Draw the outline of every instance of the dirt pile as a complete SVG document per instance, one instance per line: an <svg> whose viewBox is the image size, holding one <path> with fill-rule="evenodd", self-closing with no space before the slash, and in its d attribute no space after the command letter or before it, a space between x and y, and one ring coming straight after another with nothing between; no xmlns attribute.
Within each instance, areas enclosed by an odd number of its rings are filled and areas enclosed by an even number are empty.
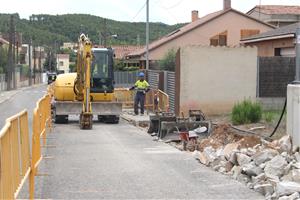
<svg viewBox="0 0 300 200"><path fill-rule="evenodd" d="M205 147L211 146L215 149L217 149L230 143L239 143L240 147L243 148L252 147L258 144L261 142L259 137L250 135L240 135L235 132L230 126L229 124L221 124L216 126L210 136L206 139L204 139L199 142L198 149L201 151L203 151Z"/></svg>

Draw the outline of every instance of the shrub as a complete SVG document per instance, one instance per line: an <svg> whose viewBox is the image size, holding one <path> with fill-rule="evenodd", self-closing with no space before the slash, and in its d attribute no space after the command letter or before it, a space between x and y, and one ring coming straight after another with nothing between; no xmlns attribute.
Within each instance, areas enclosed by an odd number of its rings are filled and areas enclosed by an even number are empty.
<svg viewBox="0 0 300 200"><path fill-rule="evenodd" d="M274 113L270 112L265 112L263 115L263 119L267 122L269 123L273 121L274 117Z"/></svg>
<svg viewBox="0 0 300 200"><path fill-rule="evenodd" d="M260 121L262 117L262 109L260 104L256 102L251 102L251 100L245 100L241 102L234 105L232 112L232 117L231 115L232 123L235 125L251 123L255 123Z"/></svg>

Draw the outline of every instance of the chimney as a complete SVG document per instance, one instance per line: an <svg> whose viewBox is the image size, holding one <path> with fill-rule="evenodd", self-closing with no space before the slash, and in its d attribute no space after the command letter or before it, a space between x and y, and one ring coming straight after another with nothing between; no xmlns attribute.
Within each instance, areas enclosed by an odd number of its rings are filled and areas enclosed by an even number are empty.
<svg viewBox="0 0 300 200"><path fill-rule="evenodd" d="M223 10L231 9L231 0L223 0Z"/></svg>
<svg viewBox="0 0 300 200"><path fill-rule="evenodd" d="M191 20L192 22L196 21L199 17L198 16L198 11L197 10L193 10L191 14Z"/></svg>

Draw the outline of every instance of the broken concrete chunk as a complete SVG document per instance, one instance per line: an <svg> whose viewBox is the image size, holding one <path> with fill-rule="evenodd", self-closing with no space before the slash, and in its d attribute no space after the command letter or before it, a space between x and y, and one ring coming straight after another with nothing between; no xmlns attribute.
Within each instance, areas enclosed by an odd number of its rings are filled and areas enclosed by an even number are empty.
<svg viewBox="0 0 300 200"><path fill-rule="evenodd" d="M288 195L290 195L296 192L299 192L300 190L300 184L295 182L291 182L281 181L283 182L279 182L276 187L277 192L279 196Z"/></svg>
<svg viewBox="0 0 300 200"><path fill-rule="evenodd" d="M295 162L297 163L292 163L292 167L297 168L295 169L300 169L300 162Z"/></svg>
<svg viewBox="0 0 300 200"><path fill-rule="evenodd" d="M298 192L296 192L291 195L287 196L283 196L278 199L279 200L295 200L300 198L298 197L300 197Z"/></svg>
<svg viewBox="0 0 300 200"><path fill-rule="evenodd" d="M266 196L271 196L273 194L274 190L272 185L268 183L264 184L258 184L254 186L254 190Z"/></svg>
<svg viewBox="0 0 300 200"><path fill-rule="evenodd" d="M237 153L233 152L230 157L229 160L233 165L237 165L238 164L237 159Z"/></svg>
<svg viewBox="0 0 300 200"><path fill-rule="evenodd" d="M209 161L205 154L206 153L200 152L199 153L199 157L198 157L200 162L205 165L208 165L209 163Z"/></svg>
<svg viewBox="0 0 300 200"><path fill-rule="evenodd" d="M252 176L256 176L262 173L263 171L260 167L256 166L253 162L251 163L250 163L243 165L242 169L242 173L247 175L251 177Z"/></svg>
<svg viewBox="0 0 300 200"><path fill-rule="evenodd" d="M284 136L278 141L281 153L282 152L286 152L290 153L292 150L292 140L290 135L286 135Z"/></svg>
<svg viewBox="0 0 300 200"><path fill-rule="evenodd" d="M232 170L231 171L233 175L232 175L235 180L237 180L237 177L241 174L241 170L242 170L240 166L233 166Z"/></svg>
<svg viewBox="0 0 300 200"><path fill-rule="evenodd" d="M259 165L265 162L270 160L275 157L275 156L279 154L278 151L277 151L273 149L265 149L253 155L252 158L257 166L258 165Z"/></svg>
<svg viewBox="0 0 300 200"><path fill-rule="evenodd" d="M280 155L278 155L266 163L266 165L264 169L266 176L277 176L281 177L284 173L284 169L287 165L285 158Z"/></svg>
<svg viewBox="0 0 300 200"><path fill-rule="evenodd" d="M283 181L292 182L293 180L292 171L290 171L286 176L285 174L282 178L281 176L281 181Z"/></svg>
<svg viewBox="0 0 300 200"><path fill-rule="evenodd" d="M298 182L296 183L300 183L300 169L293 169L291 172L292 177L293 181Z"/></svg>
<svg viewBox="0 0 300 200"><path fill-rule="evenodd" d="M238 150L240 146L240 144L238 143L229 143L231 144L227 144L224 149L223 151L224 155L228 160L233 152Z"/></svg>
<svg viewBox="0 0 300 200"><path fill-rule="evenodd" d="M261 183L261 182L265 181L266 177L264 173L262 173L257 176L252 176L252 183L257 184L257 183Z"/></svg>
<svg viewBox="0 0 300 200"><path fill-rule="evenodd" d="M236 154L237 156L237 161L240 166L242 166L251 162L251 157L248 156L242 153L238 153Z"/></svg>
<svg viewBox="0 0 300 200"><path fill-rule="evenodd" d="M224 169L225 167L226 172L230 172L232 169L234 165L232 165L234 164L229 161L228 160L225 164Z"/></svg>
<svg viewBox="0 0 300 200"><path fill-rule="evenodd" d="M300 162L300 153L299 152L295 152L297 153L294 153L293 158L294 156L294 159L298 162Z"/></svg>

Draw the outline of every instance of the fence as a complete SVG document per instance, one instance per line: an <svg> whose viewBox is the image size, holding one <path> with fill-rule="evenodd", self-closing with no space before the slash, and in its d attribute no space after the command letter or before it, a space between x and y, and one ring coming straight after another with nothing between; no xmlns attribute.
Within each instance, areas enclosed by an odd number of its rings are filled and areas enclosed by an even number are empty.
<svg viewBox="0 0 300 200"><path fill-rule="evenodd" d="M118 72L114 72L115 87L117 88L118 87L128 87L132 86L136 82L137 72L135 71L131 72L133 71L126 71L122 72L116 71Z"/></svg>
<svg viewBox="0 0 300 200"><path fill-rule="evenodd" d="M259 57L258 60L259 63L258 68L258 97L286 97L287 84L295 79L295 58L289 57Z"/></svg>
<svg viewBox="0 0 300 200"><path fill-rule="evenodd" d="M169 98L167 94L160 90L155 89L151 89L146 95L145 100L145 108L151 111L169 111ZM123 108L133 108L134 104L134 101L135 91L128 91L127 89L123 88L116 88L115 91L116 100L119 102L122 102L123 106ZM158 99L158 103L156 106L154 99Z"/></svg>
<svg viewBox="0 0 300 200"><path fill-rule="evenodd" d="M20 189L29 175L31 170L30 163L30 153L28 127L28 115L26 110L25 110L17 114L6 120L6 124L2 129L0 135L0 151L1 161L0 165L1 169L0 178L0 199L15 199L19 193Z"/></svg>
<svg viewBox="0 0 300 200"><path fill-rule="evenodd" d="M34 199L34 178L36 174L38 165L42 159L40 139L43 138L43 144L46 145L46 134L47 130L51 129L51 112L50 101L51 99L49 95L46 95L38 101L34 110L33 121L32 148L32 155L30 155L29 133L28 124L28 115L26 110L23 111L7 119L5 124L0 133L0 199L16 199L23 185L29 176L29 195L30 199Z"/></svg>

